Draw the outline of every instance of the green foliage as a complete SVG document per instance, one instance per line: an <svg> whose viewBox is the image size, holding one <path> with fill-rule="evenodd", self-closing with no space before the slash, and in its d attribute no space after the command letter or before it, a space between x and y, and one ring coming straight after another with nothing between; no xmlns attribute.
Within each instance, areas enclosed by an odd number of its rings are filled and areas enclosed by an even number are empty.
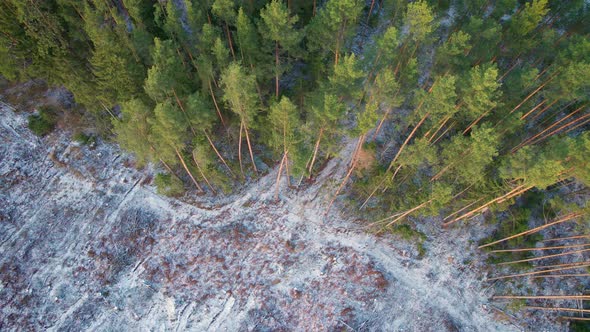
<svg viewBox="0 0 590 332"><path fill-rule="evenodd" d="M436 70L440 73L442 73L449 69L459 71L463 70L467 66L469 65L467 54L471 51L472 45L471 36L467 33L461 30L451 33L448 39L438 50L436 57Z"/></svg>
<svg viewBox="0 0 590 332"><path fill-rule="evenodd" d="M127 150L134 153L140 167L151 159L153 153L151 144L149 143L150 131L150 126L149 122L153 114L151 107L142 100L138 99L133 99L126 102L121 105L121 112L122 118L113 122L114 130L117 136L117 140L123 149Z"/></svg>
<svg viewBox="0 0 590 332"><path fill-rule="evenodd" d="M154 182L157 188L158 193L162 195L173 197L178 197L184 194L185 190L182 182L179 178L171 174L159 173L154 177Z"/></svg>
<svg viewBox="0 0 590 332"><path fill-rule="evenodd" d="M336 64L338 62L339 54L347 52L349 42L355 30L355 25L360 15L363 8L363 2L359 0L328 0L323 8L318 11L317 15L313 18L308 27L308 46L311 51L317 51L324 57L333 52Z"/></svg>
<svg viewBox="0 0 590 332"><path fill-rule="evenodd" d="M190 79L177 51L175 46L172 40L161 40L155 37L154 42L154 48L152 53L153 63L152 67L148 69L147 78L145 82L144 88L146 92L154 101L159 102L176 93L178 96L187 94L190 90Z"/></svg>
<svg viewBox="0 0 590 332"><path fill-rule="evenodd" d="M460 87L460 93L464 107L462 112L467 121L471 121L488 112L497 107L502 93L499 89L501 85L497 80L498 72L497 66L493 64L485 64L487 65L473 67L470 71L467 78Z"/></svg>
<svg viewBox="0 0 590 332"><path fill-rule="evenodd" d="M329 84L327 85L329 93L337 96L341 99L348 98L346 99L358 100L362 96L362 92L360 89L364 75L363 71L362 71L354 54L351 54L344 57L342 61L334 67L334 72L329 78Z"/></svg>
<svg viewBox="0 0 590 332"><path fill-rule="evenodd" d="M44 136L50 133L55 127L57 120L55 112L51 108L43 107L38 110L38 114L34 114L29 116L28 121L28 126L31 131L38 136Z"/></svg>
<svg viewBox="0 0 590 332"><path fill-rule="evenodd" d="M221 83L224 92L223 99L227 104L232 112L238 115L242 123L248 128L253 122L254 117L259 109L259 100L256 91L256 84L255 77L247 72L239 63L232 62L223 73L221 79Z"/></svg>
<svg viewBox="0 0 590 332"><path fill-rule="evenodd" d="M452 75L447 75L435 78L430 92L422 90L418 91L414 102L417 106L421 106L419 113L415 115L421 117L428 114L430 118L436 121L446 116L453 116L457 110L455 106L457 97L456 90L456 77Z"/></svg>
<svg viewBox="0 0 590 332"><path fill-rule="evenodd" d="M278 155L286 154L297 167L292 167L293 171L293 175L298 176L303 173L305 165L300 163L303 158L300 146L301 140L300 133L301 123L297 108L288 98L283 96L280 101L271 105L268 117L268 121L271 126L271 137L269 142L269 146L273 147Z"/></svg>
<svg viewBox="0 0 590 332"><path fill-rule="evenodd" d="M95 137L91 135L88 135L82 132L78 132L74 134L72 138L77 142L83 145L90 145L94 143L95 141Z"/></svg>
<svg viewBox="0 0 590 332"><path fill-rule="evenodd" d="M408 26L410 39L416 43L421 43L428 42L431 35L437 27L437 25L434 21L435 17L432 9L425 0L419 0L408 4L407 10L404 21L407 26Z"/></svg>

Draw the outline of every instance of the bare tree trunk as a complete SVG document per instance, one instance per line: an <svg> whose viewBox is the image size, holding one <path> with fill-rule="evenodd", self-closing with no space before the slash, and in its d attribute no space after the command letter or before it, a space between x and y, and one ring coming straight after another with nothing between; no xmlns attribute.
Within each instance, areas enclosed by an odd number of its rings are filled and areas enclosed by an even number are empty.
<svg viewBox="0 0 590 332"><path fill-rule="evenodd" d="M590 300L590 295L552 295L530 296L516 296L500 295L498 296L493 296L492 298L493 300L500 299L540 299L563 300L568 300L577 299L586 300Z"/></svg>
<svg viewBox="0 0 590 332"><path fill-rule="evenodd" d="M574 239L585 239L590 238L590 235L576 235L578 236L563 237L559 238L547 239L541 240L541 242L545 242L560 241Z"/></svg>
<svg viewBox="0 0 590 332"><path fill-rule="evenodd" d="M182 165L189 176L193 182L200 192L204 192L200 185L199 185L190 171L187 166L179 150L175 147L175 151L180 160Z"/></svg>
<svg viewBox="0 0 590 332"><path fill-rule="evenodd" d="M515 152L522 147L532 143L535 139L542 135L553 128L574 115L584 108L587 105L585 104L580 107L561 119L555 122L550 126L539 133L525 140L518 145L510 151L513 153Z"/></svg>
<svg viewBox="0 0 590 332"><path fill-rule="evenodd" d="M172 88L173 94L178 105L185 116L185 117L193 134L193 136L196 136L196 132L190 123L190 119L188 115L176 93L175 89L173 89Z"/></svg>
<svg viewBox="0 0 590 332"><path fill-rule="evenodd" d="M553 74L549 79L542 84L536 89L532 92L515 107L513 108L515 109L511 110L509 114L511 114L517 110L519 108L527 101L545 86L555 78L557 74Z"/></svg>
<svg viewBox="0 0 590 332"><path fill-rule="evenodd" d="M215 108L217 113L224 128L226 128L225 122L220 111L220 109L216 100L216 98L212 87L211 80L208 80L208 83L210 94L214 103Z"/></svg>
<svg viewBox="0 0 590 332"><path fill-rule="evenodd" d="M516 252L538 251L550 250L561 249L565 249L582 247L586 247L590 246L589 242L584 244L580 244L568 245L561 246L541 247L528 248L508 249L495 250L489 251L492 253Z"/></svg>
<svg viewBox="0 0 590 332"><path fill-rule="evenodd" d="M577 218L583 215L582 213L576 212L574 213L570 213L558 218L556 220L538 227L507 237L487 244L479 246L478 249L484 248L490 246L503 242L522 236L532 234L547 228L551 226Z"/></svg>
<svg viewBox="0 0 590 332"><path fill-rule="evenodd" d="M537 105L528 112L520 117L520 120L522 120L526 118L527 117L541 106L545 104L547 100L545 99ZM557 100L550 104L550 106L557 101Z"/></svg>
<svg viewBox="0 0 590 332"><path fill-rule="evenodd" d="M577 312L580 313L590 313L590 310L588 309L567 308L559 307L549 307L529 306L524 306L523 308L530 310L538 310L557 311Z"/></svg>
<svg viewBox="0 0 590 332"><path fill-rule="evenodd" d="M248 130L245 124L244 125L244 131L246 138L247 143L251 159L254 170L256 174L258 173L257 168L255 164L253 153L251 145L249 138Z"/></svg>
<svg viewBox="0 0 590 332"><path fill-rule="evenodd" d="M518 274L500 276L492 278L486 280L491 281L511 278L528 276L537 275L549 272L554 272L573 269L582 268L590 266L590 262L580 262L582 263L578 263L572 264L568 266L552 269L537 271L529 272Z"/></svg>
<svg viewBox="0 0 590 332"><path fill-rule="evenodd" d="M352 157L352 161L348 171L345 177L336 191L326 210L325 215L327 215L328 214L331 207L335 201L340 192L343 188L350 177L356 166L358 150L360 145L362 149L362 145L364 141L364 135L365 137L364 133L359 139L359 142L358 142Z"/></svg>
<svg viewBox="0 0 590 332"><path fill-rule="evenodd" d="M375 0L372 0L371 3L370 8L368 12L367 19L367 25L369 21L372 13L373 7L374 9Z"/></svg>
<svg viewBox="0 0 590 332"><path fill-rule="evenodd" d="M281 176L284 163L286 154L284 153L282 158L281 161L279 169L277 174L276 183L276 187L275 200L278 201L279 197L279 190L280 178Z"/></svg>
<svg viewBox="0 0 590 332"><path fill-rule="evenodd" d="M220 160L226 167L232 176L233 177L235 177L235 175L231 169L228 165L225 160L221 155L215 146L209 135L203 130L204 133L210 145L213 149Z"/></svg>
<svg viewBox="0 0 590 332"><path fill-rule="evenodd" d="M210 183L208 179L204 173L193 153L193 160L199 172L215 196L216 194L216 192L213 187Z"/></svg>
<svg viewBox="0 0 590 332"><path fill-rule="evenodd" d="M421 119L419 122L406 139L398 151L396 155L390 164L387 170L387 171L391 170L392 167L399 157L401 153L412 137L413 137L417 130L423 123L429 115L429 113L426 113Z"/></svg>
<svg viewBox="0 0 590 332"><path fill-rule="evenodd" d="M275 41L275 64L276 68L275 79L275 95L278 101L279 93L279 53L278 55L279 50L278 41Z"/></svg>
<svg viewBox="0 0 590 332"><path fill-rule="evenodd" d="M324 128L322 127L318 135L318 138L315 145L313 155L308 169L309 173L309 177L311 180L313 168L319 149L321 139L323 134Z"/></svg>
<svg viewBox="0 0 590 332"><path fill-rule="evenodd" d="M566 252L557 254L548 255L537 257L532 258L513 261L503 262L497 264L499 265L504 265L515 264L519 263L535 261L545 259L564 256L581 253L590 251L590 249L584 249L580 250L570 251Z"/></svg>
<svg viewBox="0 0 590 332"><path fill-rule="evenodd" d="M235 60L235 53L233 47L232 39L231 37L231 33L229 29L228 23L226 22L225 21L225 26L228 40L230 49L232 56L233 60Z"/></svg>
<svg viewBox="0 0 590 332"><path fill-rule="evenodd" d="M242 155L241 151L242 145L242 136L243 126L243 122L241 122L240 125L239 137L238 152L238 156L240 167L241 173L243 178L245 179L245 178L242 161Z"/></svg>
<svg viewBox="0 0 590 332"><path fill-rule="evenodd" d="M530 144L535 144L547 138L552 136L560 131L565 128L589 117L590 117L590 114L586 114L561 126L547 134L529 143ZM587 122L588 121L583 121L582 125L583 124ZM569 132L572 129L568 129Z"/></svg>
<svg viewBox="0 0 590 332"><path fill-rule="evenodd" d="M508 193L502 196L498 197L479 207L471 211L443 224L444 228L445 227L455 222L472 216L478 213L489 206L495 203L500 203L506 200L516 196L534 187L535 186L529 186L521 185Z"/></svg>

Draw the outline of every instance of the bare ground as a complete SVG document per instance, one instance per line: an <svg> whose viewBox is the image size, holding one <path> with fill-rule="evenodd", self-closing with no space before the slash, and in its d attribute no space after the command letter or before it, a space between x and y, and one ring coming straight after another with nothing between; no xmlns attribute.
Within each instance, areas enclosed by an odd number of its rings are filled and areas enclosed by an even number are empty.
<svg viewBox="0 0 590 332"><path fill-rule="evenodd" d="M379 331L514 331L531 329L525 322L500 314L489 300L492 291L486 282L474 244L468 240L487 231L481 226L442 231L435 223L422 225L429 237L426 256L419 258L414 246L392 236L377 237L366 232L359 223L340 213L341 201L332 210L328 219L324 215L326 203L337 179L341 179L354 142L346 146L339 159L332 160L312 185L300 190L287 189L283 183L280 202L273 201L276 169L229 197L186 197L192 204L159 196L149 183L153 170L138 171L128 167L132 160L112 145L100 142L93 149L72 144L65 133L57 132L42 140L32 135L26 128L26 117L2 106L0 123L0 330L101 331L189 330L200 331L340 330ZM546 330L560 330L564 328L548 319L541 321Z"/></svg>

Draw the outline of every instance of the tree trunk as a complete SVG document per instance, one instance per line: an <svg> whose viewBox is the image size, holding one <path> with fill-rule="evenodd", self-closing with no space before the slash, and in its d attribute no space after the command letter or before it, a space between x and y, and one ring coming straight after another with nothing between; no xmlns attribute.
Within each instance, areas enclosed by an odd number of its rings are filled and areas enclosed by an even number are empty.
<svg viewBox="0 0 590 332"><path fill-rule="evenodd" d="M545 104L547 100L545 98L543 101L538 104L538 105L533 108L528 112L520 117L520 120L522 120L529 116L532 113L540 107ZM555 101L548 106L550 106L557 101L557 100Z"/></svg>
<svg viewBox="0 0 590 332"><path fill-rule="evenodd" d="M566 245L562 246L540 247L529 248L507 249L495 250L489 251L492 253L516 252L538 251L548 250L563 249L576 248L581 247L585 247L590 246L590 244L586 243L587 244L582 244Z"/></svg>
<svg viewBox="0 0 590 332"><path fill-rule="evenodd" d="M372 138L372 140L375 140L384 123L387 118L387 117L391 111L391 108L387 108L387 109L379 123Z"/></svg>
<svg viewBox="0 0 590 332"><path fill-rule="evenodd" d="M583 249L581 250L570 251L566 252L557 254L541 256L542 257L536 257L532 258L513 261L503 262L496 264L499 265L505 265L514 264L533 261L551 258L564 256L568 255L581 253L590 251L590 249Z"/></svg>
<svg viewBox="0 0 590 332"><path fill-rule="evenodd" d="M313 168L319 149L320 143L323 133L324 128L322 127L318 135L318 138L315 145L313 155L308 169L309 173L309 177L311 180Z"/></svg>
<svg viewBox="0 0 590 332"><path fill-rule="evenodd" d="M375 0L372 0L371 3L370 8L368 12L367 19L367 24L368 24L372 13L373 7L374 9Z"/></svg>
<svg viewBox="0 0 590 332"><path fill-rule="evenodd" d="M582 263L578 263L570 264L567 266L559 268L545 270L529 272L518 274L500 276L492 278L486 280L490 281L505 279L519 277L536 275L545 273L550 272L554 272L579 268L582 268L590 266L590 262L580 262Z"/></svg>
<svg viewBox="0 0 590 332"><path fill-rule="evenodd" d="M328 214L331 207L335 201L340 192L343 188L350 177L355 168L357 160L357 154L358 154L357 150L358 150L360 145L362 149L362 144L364 140L365 135L361 135L358 142L352 157L352 161L348 171L345 177L336 191L326 210L325 215L327 215Z"/></svg>
<svg viewBox="0 0 590 332"><path fill-rule="evenodd" d="M431 199L409 210L404 211L374 222L370 224L369 223L369 227L376 225L389 220L393 218L395 218L394 220L388 223L388 224L384 226L387 227L400 220L411 213L425 206L433 200Z"/></svg>
<svg viewBox="0 0 590 332"><path fill-rule="evenodd" d="M175 99L178 105L185 116L185 117L193 134L193 136L196 136L196 133L190 122L190 119L181 102L176 93L175 89L172 89Z"/></svg>
<svg viewBox="0 0 590 332"><path fill-rule="evenodd" d="M255 164L253 153L251 145L249 138L248 130L245 124L244 125L244 131L246 138L247 143L253 167L256 174L258 173L257 168Z"/></svg>
<svg viewBox="0 0 590 332"><path fill-rule="evenodd" d="M212 87L211 80L208 80L208 83L210 94L214 103L215 108L217 113L224 128L226 128L225 122L220 111L220 109L216 100L216 98Z"/></svg>
<svg viewBox="0 0 590 332"><path fill-rule="evenodd" d="M499 296L494 296L493 295L492 300L503 299L541 299L562 300L590 300L590 295L552 295L530 296L515 296L501 295Z"/></svg>
<svg viewBox="0 0 590 332"><path fill-rule="evenodd" d="M210 145L213 149L220 160L225 166L233 177L235 177L235 175L224 159L219 152L215 146L213 142L210 137L204 129L203 131Z"/></svg>
<svg viewBox="0 0 590 332"><path fill-rule="evenodd" d="M214 195L216 195L216 192L206 176L203 171L195 157L193 153L193 160L199 172L208 186L210 188Z"/></svg>
<svg viewBox="0 0 590 332"><path fill-rule="evenodd" d="M278 55L279 50L278 41L275 41L275 65L276 69L275 76L275 95L278 101L279 93L279 53Z"/></svg>
<svg viewBox="0 0 590 332"><path fill-rule="evenodd" d="M538 232L551 226L565 222L579 217L583 215L582 213L577 212L571 213L559 218L556 220L538 227L507 237L487 244L479 246L478 249L484 248L490 246L503 242L522 236L532 234Z"/></svg>
<svg viewBox="0 0 590 332"><path fill-rule="evenodd" d="M239 137L238 152L238 156L240 167L241 173L244 180L245 178L245 176L243 168L242 159L242 151L241 153L242 145L242 136L243 126L243 122L241 122L240 125Z"/></svg>
<svg viewBox="0 0 590 332"><path fill-rule="evenodd" d="M547 138L552 136L560 131L565 128L575 123L590 117L590 113L580 117L565 124L561 126L549 133L539 138L534 141L529 143L530 144L535 144ZM572 128L570 128L566 131L570 131L575 128L586 123L590 120L586 120Z"/></svg>
<svg viewBox="0 0 590 332"><path fill-rule="evenodd" d="M530 186L520 185L508 193L502 196L498 197L479 207L469 212L458 217L451 221L444 223L443 226L445 227L455 222L472 216L478 213L489 206L495 203L499 203L523 193L528 190L535 186Z"/></svg>
<svg viewBox="0 0 590 332"><path fill-rule="evenodd" d="M187 166L179 150L175 147L175 151L180 160L183 167L191 179L192 181L200 192L204 192L200 185L199 185L190 171Z"/></svg>
<svg viewBox="0 0 590 332"><path fill-rule="evenodd" d="M228 40L230 49L232 56L232 57L235 62L235 53L233 47L232 39L231 37L231 33L229 29L228 23L226 22L225 21L225 26Z"/></svg>
<svg viewBox="0 0 590 332"><path fill-rule="evenodd" d="M590 310L588 309L567 308L559 307L549 307L529 306L524 306L523 308L530 310L538 310L557 311L577 312L580 313L590 313Z"/></svg>
<svg viewBox="0 0 590 332"><path fill-rule="evenodd" d="M286 155L284 152L283 157L282 157L279 169L277 174L276 183L276 187L275 200L278 201L279 197L279 188L280 180L284 163Z"/></svg>
<svg viewBox="0 0 590 332"><path fill-rule="evenodd" d="M542 84L536 89L532 92L526 97L512 110L511 110L509 114L511 114L521 107L522 105L532 97L545 86L554 79L557 75L558 74L553 74L549 79Z"/></svg>
<svg viewBox="0 0 590 332"><path fill-rule="evenodd" d="M406 139L398 151L396 155L390 164L387 170L387 171L391 170L392 167L399 157L401 153L410 140L414 135L417 130L423 123L429 115L429 113L426 113L421 119L419 122Z"/></svg>
<svg viewBox="0 0 590 332"><path fill-rule="evenodd" d="M580 107L561 119L555 122L550 126L539 133L527 139L511 150L512 153L516 152L516 151L522 147L533 143L537 138L553 128L554 127L576 114L586 106L586 104L585 104ZM571 123L566 124L566 126L568 126L574 122L569 122ZM558 128L558 130L564 127L562 126L562 127ZM577 121L581 118L577 118L579 119L573 121ZM547 137L549 136L544 136ZM543 138L542 136L541 139Z"/></svg>
<svg viewBox="0 0 590 332"><path fill-rule="evenodd" d="M576 235L578 236L563 237L559 238L547 239L542 240L539 242L545 242L560 241L574 239L585 239L590 238L590 235Z"/></svg>

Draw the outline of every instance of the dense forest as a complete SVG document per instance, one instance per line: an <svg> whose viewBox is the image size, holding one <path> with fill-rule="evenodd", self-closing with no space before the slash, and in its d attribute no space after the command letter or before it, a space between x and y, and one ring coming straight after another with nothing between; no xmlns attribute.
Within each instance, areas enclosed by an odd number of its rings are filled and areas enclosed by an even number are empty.
<svg viewBox="0 0 590 332"><path fill-rule="evenodd" d="M341 193L347 192L358 208L386 218L377 223L387 226L411 216L445 216L444 226L491 209L505 209L519 197L574 182L590 186L590 143L588 103L590 99L590 12L585 1L512 0L438 1L369 0L288 1L180 0L156 1L122 0L88 1L57 0L41 1L8 0L0 2L0 73L12 82L38 78L68 88L104 137L114 137L122 147L134 153L140 166L147 162L160 163L166 171L156 177L160 192L173 195L183 193L183 185L194 185L199 192L229 191L237 185L268 170L268 165L278 165L277 194L312 180L324 161L338 154L345 139L354 139L356 144L345 179L335 179L330 206ZM287 178L291 188L278 188L282 176Z"/></svg>

